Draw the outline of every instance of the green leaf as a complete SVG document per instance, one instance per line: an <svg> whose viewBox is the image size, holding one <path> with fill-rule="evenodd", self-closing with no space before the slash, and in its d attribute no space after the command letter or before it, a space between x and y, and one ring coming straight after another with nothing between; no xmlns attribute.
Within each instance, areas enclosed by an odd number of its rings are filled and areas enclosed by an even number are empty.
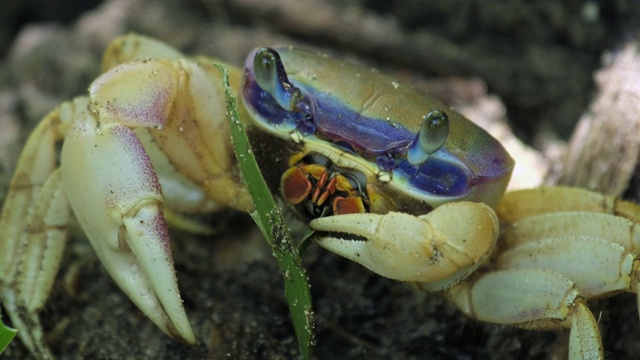
<svg viewBox="0 0 640 360"><path fill-rule="evenodd" d="M17 333L17 330L9 327L5 326L1 319L1 313L0 316L0 355L8 345L13 339Z"/></svg>
<svg viewBox="0 0 640 360"><path fill-rule="evenodd" d="M273 198L262 176L251 150L245 131L244 123L239 119L236 99L229 85L227 67L221 64L216 64L217 69L223 74L228 115L231 127L232 140L241 171L246 185L256 206L256 210L251 215L265 237L271 248L278 265L283 274L285 285L285 295L303 359L310 359L314 337L314 327L313 312L311 302L310 287L307 281L307 276L298 252L291 238L290 232L283 219L279 208Z"/></svg>

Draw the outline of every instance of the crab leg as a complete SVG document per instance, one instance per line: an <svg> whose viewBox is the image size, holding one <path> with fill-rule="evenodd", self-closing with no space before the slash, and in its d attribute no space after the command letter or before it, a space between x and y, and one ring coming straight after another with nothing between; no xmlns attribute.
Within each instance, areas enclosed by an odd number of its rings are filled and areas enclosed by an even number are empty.
<svg viewBox="0 0 640 360"><path fill-rule="evenodd" d="M505 216L500 220L519 220L504 224L500 240L506 251L502 252L496 262L497 266L502 269L529 268L533 267L551 269L571 279L575 282L581 293L589 299L607 296L624 291L638 294L640 286L640 233L637 222L640 217L640 207L632 203L585 190L572 188L544 188L520 191L508 194L498 207L498 211ZM563 210L571 212L553 213L560 205ZM640 297L638 297L638 306L640 311Z"/></svg>
<svg viewBox="0 0 640 360"><path fill-rule="evenodd" d="M310 224L311 228L320 232L317 240L320 246L356 262L383 276L397 280L420 282L423 288L431 290L441 290L461 280L478 267L491 251L496 241L498 230L497 218L492 209L483 204L468 202L458 202L442 205L426 215L418 216L392 212L385 215L371 214L348 214L315 219ZM466 226L456 226L456 221L463 221ZM366 240L356 240L363 236Z"/></svg>
<svg viewBox="0 0 640 360"><path fill-rule="evenodd" d="M565 236L583 236L604 239L624 247L629 251L640 254L640 230L637 224L625 218L607 214L583 212L566 212L557 214L551 213L529 217L503 226L501 237L507 248L514 248L524 244L550 238L555 238Z"/></svg>
<svg viewBox="0 0 640 360"><path fill-rule="evenodd" d="M78 98L71 102L65 103L48 114L31 135L20 158L17 168L11 182L0 220L0 296L4 307L8 313L14 327L18 328L20 338L31 352L43 358L50 358L51 354L45 344L42 330L37 313L43 306L49 294L66 245L69 214L69 205L61 185L61 173L56 168L55 144L63 138L78 109L86 108L86 98Z"/></svg>
<svg viewBox="0 0 640 360"><path fill-rule="evenodd" d="M43 120L28 141L11 184L0 223L0 295L13 323L20 331L20 335L32 352L44 358L50 358L37 315L47 298L61 258L67 236L67 225L70 206L104 266L117 283L139 308L170 336L191 343L196 342L179 295L163 208L165 199L161 192L161 180L175 195L169 199L174 210L200 212L222 207L251 210L253 205L234 168L236 159L230 143L223 96L215 96L223 91L219 74L207 60L197 64L186 60L145 60L120 65L100 77L90 86L90 99L82 98L62 105ZM128 36L112 48L104 66L112 66L131 57L139 57L141 51L175 59L182 55L146 38ZM60 160L60 170L56 170L56 143L65 139ZM233 70L234 85L238 86L240 70Z"/></svg>
<svg viewBox="0 0 640 360"><path fill-rule="evenodd" d="M591 299L626 291L635 292L638 283L637 274L640 268L635 256L620 245L598 238L574 236L566 236L557 238L551 238L525 244L502 253L497 261L497 267L503 269L526 268L534 268L551 269L571 279L584 296Z"/></svg>
<svg viewBox="0 0 640 360"><path fill-rule="evenodd" d="M546 214L523 219L508 225L501 239L508 249L501 254L496 263L499 268L542 268L551 269L573 280L583 295L590 299L608 296L624 291L638 294L640 286L640 262L638 258L640 251L640 236L638 225L627 219L607 214L572 212L557 214ZM640 311L640 296L637 304Z"/></svg>
<svg viewBox="0 0 640 360"><path fill-rule="evenodd" d="M126 34L111 41L107 49L105 50L102 62L102 70L106 71L118 65L135 60L158 59L176 59L185 58L184 54L162 42L145 36L134 34Z"/></svg>
<svg viewBox="0 0 640 360"><path fill-rule="evenodd" d="M526 217L548 213L554 213L576 211L610 214L627 218L636 223L640 223L640 208L635 204L613 197L583 189L566 187L544 187L540 188L526 189L506 193L495 209L501 223L510 223Z"/></svg>
<svg viewBox="0 0 640 360"><path fill-rule="evenodd" d="M524 328L545 330L567 328L571 329L569 359L604 359L603 350L597 323L574 284L563 276L550 270L528 268L496 271L476 276L447 290L444 294L466 315L479 320L493 323L514 325Z"/></svg>

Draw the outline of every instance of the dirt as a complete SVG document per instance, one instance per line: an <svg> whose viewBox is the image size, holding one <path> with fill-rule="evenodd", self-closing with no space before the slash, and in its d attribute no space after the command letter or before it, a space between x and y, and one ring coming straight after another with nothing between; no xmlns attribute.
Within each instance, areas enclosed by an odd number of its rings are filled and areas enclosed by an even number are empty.
<svg viewBox="0 0 640 360"><path fill-rule="evenodd" d="M509 124L522 139L538 148L549 162L559 166L548 150L553 146L560 152L595 91L592 73L600 67L603 53L614 53L637 35L640 8L634 1L515 2L507 1L482 2L450 1L421 2L276 0L268 2L253 0L193 0L185 1L117 0L103 1L88 10L86 1L58 1L3 4L5 20L0 35L0 137L0 203L3 199L22 144L39 119L61 101L83 94L91 80L99 74L100 54L113 37L132 31L156 37L186 52L212 55L238 65L250 49L264 44L293 44L334 54L408 79L450 103L474 103L491 93L503 100ZM216 237L197 237L173 230L172 243L179 283L187 312L200 342L196 348L173 341L154 326L113 283L82 236L73 236L49 301L41 315L53 353L62 359L186 359L297 359L297 346L283 293L283 281L270 252L249 218L242 214L217 214L208 220L225 229ZM568 332L534 332L468 320L438 295L420 293L406 284L384 279L351 262L312 246L304 258L312 288L317 334L314 359L370 359L532 359L565 358ZM631 359L640 352L637 338L640 333L635 295L629 294L593 303L591 307L600 322L607 358ZM32 358L17 338L2 355L9 360Z"/></svg>

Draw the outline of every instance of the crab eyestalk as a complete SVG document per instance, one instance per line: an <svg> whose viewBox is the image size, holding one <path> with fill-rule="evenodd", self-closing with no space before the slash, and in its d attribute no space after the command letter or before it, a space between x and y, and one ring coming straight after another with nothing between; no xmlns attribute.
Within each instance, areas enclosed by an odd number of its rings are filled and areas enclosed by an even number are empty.
<svg viewBox="0 0 640 360"><path fill-rule="evenodd" d="M440 110L433 110L423 117L423 121L418 134L415 139L409 146L407 154L407 159L411 165L418 165L426 161L429 156L439 150L445 143L449 135L449 120L447 114Z"/></svg>
<svg viewBox="0 0 640 360"><path fill-rule="evenodd" d="M257 84L265 91L270 94L281 107L288 111L297 111L309 114L311 109L303 96L300 90L289 82L285 69L278 53L273 49L265 47L257 50L254 59L254 73Z"/></svg>

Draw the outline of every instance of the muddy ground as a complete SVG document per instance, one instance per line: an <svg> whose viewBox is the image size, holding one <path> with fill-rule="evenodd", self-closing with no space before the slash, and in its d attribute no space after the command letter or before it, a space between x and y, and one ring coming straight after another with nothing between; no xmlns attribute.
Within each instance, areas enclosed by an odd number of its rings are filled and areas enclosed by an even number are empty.
<svg viewBox="0 0 640 360"><path fill-rule="evenodd" d="M634 1L546 1L522 2L438 1L427 2L277 0L189 0L161 1L139 0L79 1L63 0L30 2L7 1L3 4L0 43L0 203L3 199L22 144L37 121L58 103L82 93L99 72L101 52L113 37L132 31L154 36L188 53L214 55L229 63L240 64L250 48L267 44L294 44L347 58L412 81L450 104L472 107L490 99L498 103L497 117L506 118L518 137L536 148L550 173L546 180L562 179L565 143L596 93L593 73L603 66L603 56L615 57L627 42L635 42L640 18L640 7ZM176 231L172 233L175 262L185 306L200 343L196 348L176 343L159 331L114 285L81 235L73 237L50 299L41 315L53 353L63 359L297 359L297 347L282 290L282 279L266 246L246 215L224 213L210 218L222 231L217 237L196 237ZM568 333L533 332L477 322L466 318L438 296L416 292L407 285L381 278L354 264L312 246L304 259L312 286L317 336L314 359L514 359L561 359L566 357ZM623 295L591 304L601 326L608 359L631 359L640 352L637 304L634 295ZM2 356L9 359L31 358L17 339Z"/></svg>

